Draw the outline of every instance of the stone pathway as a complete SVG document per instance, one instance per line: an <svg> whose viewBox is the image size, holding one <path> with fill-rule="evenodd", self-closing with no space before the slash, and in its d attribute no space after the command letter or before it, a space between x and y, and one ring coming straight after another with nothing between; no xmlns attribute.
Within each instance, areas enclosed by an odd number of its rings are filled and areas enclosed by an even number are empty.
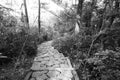
<svg viewBox="0 0 120 80"><path fill-rule="evenodd" d="M53 41L47 41L49 42L42 43L42 44L38 46L38 51L37 55L34 60L33 64L31 68L31 72L28 73L24 80L79 80L78 75L77 78L74 78L76 74L75 70L73 69L75 68L72 68L70 61L67 57L63 57L65 56L61 53L60 53L55 49L53 49L55 48L51 46L52 42Z"/></svg>

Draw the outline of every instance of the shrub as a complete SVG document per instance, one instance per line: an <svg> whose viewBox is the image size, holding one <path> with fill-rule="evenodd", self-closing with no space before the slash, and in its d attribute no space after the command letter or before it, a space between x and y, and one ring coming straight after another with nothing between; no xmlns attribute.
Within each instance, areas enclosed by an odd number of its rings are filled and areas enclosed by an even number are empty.
<svg viewBox="0 0 120 80"><path fill-rule="evenodd" d="M0 40L0 80L23 80L23 78L27 71L29 71L30 68L33 60L33 57L36 55L37 51L37 45L40 44L45 41L50 40L51 37L47 37L46 33L44 29L41 29L41 33L39 34L36 27L32 28L29 29L29 33L28 30L24 26L22 22L18 22L17 20L18 20L17 18L10 15L5 11L0 9ZM1 56L6 56L6 58L5 58ZM45 36L46 38L45 40Z"/></svg>
<svg viewBox="0 0 120 80"><path fill-rule="evenodd" d="M38 31L34 31L34 30L38 30L37 28L35 29L32 28L29 30L29 34L28 32L24 26L22 25L21 27L21 24L23 24L21 21L21 23L16 21L19 20L13 16L9 15L8 12L3 9L0 9L0 14L1 12L0 17L1 17L0 20L0 53L2 53L2 56L7 56L8 58L6 59L0 58L0 62L6 64L12 61L16 61L17 58L17 60L19 59L21 60L25 58L26 57L31 57L35 56L37 48L37 44L39 44L43 42L44 41L46 40L42 38L44 37L42 36L45 36L44 32L46 31L41 31L41 33L39 36Z"/></svg>
<svg viewBox="0 0 120 80"><path fill-rule="evenodd" d="M53 45L57 49L66 56L70 58L72 62L73 65L78 73L80 80L87 80L85 79L94 80L119 80L120 78L120 67L119 69L120 63L119 65L120 61L120 54L119 50L117 51L110 50L106 49L104 52L104 50L100 51L96 50L98 49L93 47L92 51L93 55L92 56L88 56L88 54L87 54L91 43L91 39L89 35L88 37L87 35L86 40L84 36L82 41L82 37L79 39L77 35L77 40L75 37L68 38L65 40L64 38L63 40L61 39L56 40Z"/></svg>
<svg viewBox="0 0 120 80"><path fill-rule="evenodd" d="M104 80L119 80L120 78L120 71L119 67L120 63L119 65L120 61L120 52L116 52L111 50L104 50L106 51L102 51L97 53L91 58L86 59L86 68L88 71L88 73L89 77L87 77L91 80L95 80L99 79ZM82 67L81 68L82 70Z"/></svg>

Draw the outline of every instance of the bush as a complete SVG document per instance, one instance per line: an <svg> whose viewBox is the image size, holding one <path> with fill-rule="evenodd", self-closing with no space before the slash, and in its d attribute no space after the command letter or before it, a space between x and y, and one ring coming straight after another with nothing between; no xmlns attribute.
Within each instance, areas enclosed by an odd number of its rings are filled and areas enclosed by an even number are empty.
<svg viewBox="0 0 120 80"><path fill-rule="evenodd" d="M82 34L84 35L79 34L75 36L70 37L62 38L55 40L53 45L58 51L62 53L66 56L70 58L73 65L77 71L79 76L81 80L87 80L85 79L94 80L119 80L120 78L120 70L118 66L120 66L119 64L120 60L119 60L120 55L119 44L119 36L118 36L120 32L118 29L110 29L112 30L107 30L106 33L102 34L99 36L98 36L93 45L91 49L90 55L91 54L93 55L89 56L88 52L92 43L94 37L93 37L90 35Z"/></svg>
<svg viewBox="0 0 120 80"><path fill-rule="evenodd" d="M104 50L106 51L102 51L98 53L97 53L91 58L86 59L86 68L88 71L88 73L89 77L87 77L91 80L95 80L99 79L104 80L119 80L120 78L120 67L119 69L120 63L119 65L120 61L120 52L116 52L111 50ZM82 70L82 67L81 68Z"/></svg>
<svg viewBox="0 0 120 80"><path fill-rule="evenodd" d="M113 7L118 4L117 0L114 6L112 5L113 3L114 5L114 0L112 3L108 1L108 2L103 3L103 5L106 4L111 4L111 6L112 7L98 8L95 1L91 2L89 2L83 5L82 13L80 17L82 25L78 27L82 28L79 34L71 37L72 36L62 38L55 40L53 46L60 52L71 59L73 65L77 71L80 78L80 80L119 80L120 78L120 70L118 66L120 66L119 63L120 60L119 59L120 49L119 51L120 45L120 36L119 38L120 31L119 27L120 21L118 14L117 16L115 7ZM62 20L65 20L67 24L68 23L69 23L70 18L63 13L63 14L60 15L64 17L63 18ZM59 30L63 33L67 32L65 28L69 29L66 26L62 26L61 29L57 29ZM70 27L74 27L75 26L70 24L69 28ZM73 17L72 19L71 17L73 23L72 24L75 22ZM111 12L107 13L105 13L109 10ZM119 14L119 10L117 13ZM106 10L104 9L106 8ZM114 11L115 13L113 13ZM60 25L59 23L58 25ZM67 30L69 31L71 30ZM74 29L73 30L74 32Z"/></svg>
<svg viewBox="0 0 120 80"><path fill-rule="evenodd" d="M69 9L66 9L59 14L59 18L55 20L57 21L56 22L54 26L54 30L58 32L59 32L59 33L61 36L65 34L63 33L72 33L73 32L76 21L76 12L75 7L73 10Z"/></svg>
<svg viewBox="0 0 120 80"><path fill-rule="evenodd" d="M104 51L105 50L99 51L98 50L99 47L95 48L93 47L92 51L93 55L92 56L88 56L88 52L91 42L91 37L89 36L79 38L78 36L76 37L71 37L70 39L70 37L66 39L59 39L54 42L53 46L66 56L70 58L73 65L77 71L79 76L80 80L87 80L85 79L94 80L119 80L120 78L120 67L119 69L120 63L119 65L120 61L120 54L119 50L117 51L109 50L107 49Z"/></svg>
<svg viewBox="0 0 120 80"><path fill-rule="evenodd" d="M0 41L0 80L23 80L23 78L26 73L30 69L33 59L37 52L37 45L42 43L43 42L51 39L51 38L50 36L49 38L44 29L41 29L41 33L39 34L36 27L32 28L29 29L29 33L28 30L21 24L23 24L22 22L18 22L18 20L17 18L10 15L4 9L0 9ZM4 56L6 57L1 57Z"/></svg>

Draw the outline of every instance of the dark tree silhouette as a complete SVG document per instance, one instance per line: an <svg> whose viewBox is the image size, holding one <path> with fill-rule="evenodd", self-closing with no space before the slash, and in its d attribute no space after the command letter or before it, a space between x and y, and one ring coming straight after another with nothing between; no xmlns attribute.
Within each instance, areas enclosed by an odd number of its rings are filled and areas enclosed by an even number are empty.
<svg viewBox="0 0 120 80"><path fill-rule="evenodd" d="M40 6L41 8L40 0L38 0L38 6L39 4L38 13L38 22L39 34L40 32L41 23L40 20L40 13L41 15L40 10L41 12Z"/></svg>
<svg viewBox="0 0 120 80"><path fill-rule="evenodd" d="M24 0L25 13L25 24L28 29L29 29L29 20L27 8L26 0Z"/></svg>

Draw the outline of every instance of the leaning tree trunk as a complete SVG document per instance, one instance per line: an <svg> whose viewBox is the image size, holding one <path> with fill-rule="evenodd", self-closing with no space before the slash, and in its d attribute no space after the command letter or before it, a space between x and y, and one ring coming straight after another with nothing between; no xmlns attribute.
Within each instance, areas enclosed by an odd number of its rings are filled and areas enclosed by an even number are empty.
<svg viewBox="0 0 120 80"><path fill-rule="evenodd" d="M40 0L38 0L38 6L39 4L38 13L38 22L39 34L40 34L41 23L40 20L40 10L41 12L40 7L41 7Z"/></svg>
<svg viewBox="0 0 120 80"><path fill-rule="evenodd" d="M27 8L26 0L24 0L25 13L25 28L26 26L29 30L29 21Z"/></svg>

